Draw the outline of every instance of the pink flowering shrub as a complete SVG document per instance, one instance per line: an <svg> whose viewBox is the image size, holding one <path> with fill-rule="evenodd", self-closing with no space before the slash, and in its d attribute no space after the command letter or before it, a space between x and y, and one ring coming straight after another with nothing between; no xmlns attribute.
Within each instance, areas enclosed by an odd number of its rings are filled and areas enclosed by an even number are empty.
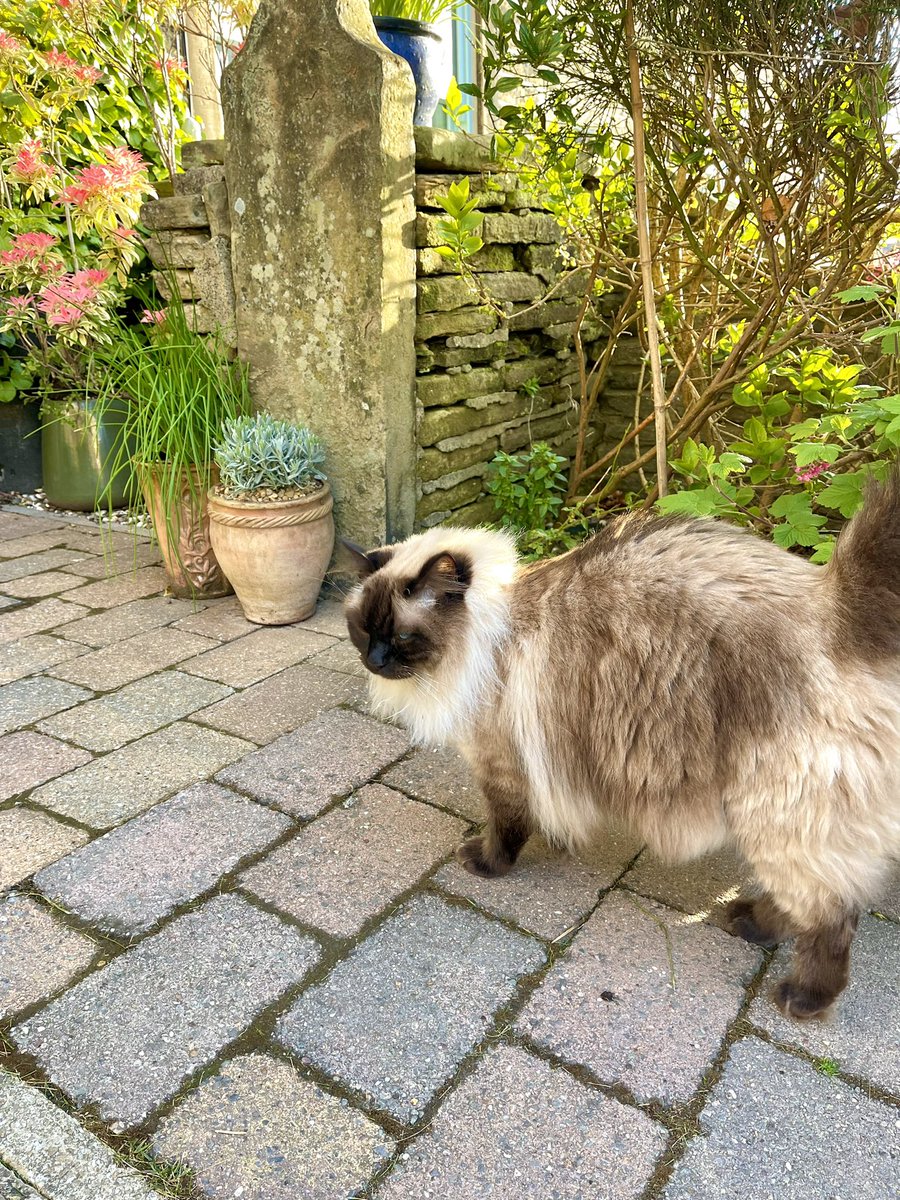
<svg viewBox="0 0 900 1200"><path fill-rule="evenodd" d="M167 30L176 16L175 0L170 0L29 0L0 0L0 90L5 96L0 125L0 332L27 348L31 372L46 384L78 373L78 348L106 340L131 285L132 270L146 256L137 226L142 203L155 194L153 181L174 172L183 123L187 77L183 63L169 54ZM0 399L8 397L0 378Z"/></svg>

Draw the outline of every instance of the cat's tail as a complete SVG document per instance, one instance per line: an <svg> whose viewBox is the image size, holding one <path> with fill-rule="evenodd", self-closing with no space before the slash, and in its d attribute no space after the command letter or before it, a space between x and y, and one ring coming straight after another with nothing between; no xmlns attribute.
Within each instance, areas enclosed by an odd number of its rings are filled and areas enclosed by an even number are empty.
<svg viewBox="0 0 900 1200"><path fill-rule="evenodd" d="M837 590L841 642L844 649L857 656L873 661L900 655L900 465L895 465L883 484L869 483L863 507L850 521L839 536L829 569L830 580Z"/></svg>

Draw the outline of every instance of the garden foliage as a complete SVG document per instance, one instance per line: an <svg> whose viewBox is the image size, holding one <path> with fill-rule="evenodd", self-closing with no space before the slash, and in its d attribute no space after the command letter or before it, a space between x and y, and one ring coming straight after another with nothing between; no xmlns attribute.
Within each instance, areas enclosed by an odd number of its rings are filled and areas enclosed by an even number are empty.
<svg viewBox="0 0 900 1200"><path fill-rule="evenodd" d="M898 102L897 42L900 20L896 6L865 0L838 7L820 0L694 4L684 0L555 0L476 0L483 27L484 69L481 99L504 126L497 146L541 193L565 231L559 267L580 278L587 301L575 335L583 376L568 491L605 511L656 500L651 397L641 392L635 421L617 445L594 448L593 425L621 338L647 341L635 233L628 53L637 49L643 95L654 285L666 388L666 447L674 491L660 503L665 511L728 515L824 561L841 521L858 507L865 475L882 473L900 445L900 399L894 394L898 333L898 261L890 248L900 204L900 152L890 124ZM459 196L448 197L447 250L466 274L466 238L477 238L477 217ZM597 338L605 350L589 362L582 346ZM628 8L637 23L633 47L626 36Z"/></svg>
<svg viewBox="0 0 900 1200"><path fill-rule="evenodd" d="M324 448L316 435L306 428L287 421L279 420L264 412L226 420L215 452L220 482L227 494L234 496L263 489L298 489L310 487L324 481Z"/></svg>

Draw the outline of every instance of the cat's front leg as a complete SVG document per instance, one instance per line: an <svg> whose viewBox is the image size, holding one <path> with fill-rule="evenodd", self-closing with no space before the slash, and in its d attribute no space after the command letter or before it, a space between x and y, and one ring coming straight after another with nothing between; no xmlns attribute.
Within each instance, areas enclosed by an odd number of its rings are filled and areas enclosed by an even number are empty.
<svg viewBox="0 0 900 1200"><path fill-rule="evenodd" d="M487 822L482 833L464 842L458 850L458 859L471 874L488 878L507 875L532 831L524 789L510 782L481 778L487 813Z"/></svg>

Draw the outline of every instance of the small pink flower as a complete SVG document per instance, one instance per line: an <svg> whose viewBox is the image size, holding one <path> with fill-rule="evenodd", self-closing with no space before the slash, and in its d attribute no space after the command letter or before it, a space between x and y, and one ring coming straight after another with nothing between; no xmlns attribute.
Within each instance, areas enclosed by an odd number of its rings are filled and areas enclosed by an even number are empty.
<svg viewBox="0 0 900 1200"><path fill-rule="evenodd" d="M155 59L151 60L151 65L154 69L162 74L171 74L175 72L183 72L187 70L188 63L183 60L172 58L166 58L165 60Z"/></svg>
<svg viewBox="0 0 900 1200"><path fill-rule="evenodd" d="M109 271L104 269L95 269L82 270L76 273L72 276L72 284L78 286L86 286L92 288L100 288L106 283L109 277Z"/></svg>
<svg viewBox="0 0 900 1200"><path fill-rule="evenodd" d="M40 252L47 250L59 244L59 238L51 234L39 232L29 232L18 235L14 239L14 245L26 247L35 251Z"/></svg>
<svg viewBox="0 0 900 1200"><path fill-rule="evenodd" d="M72 73L77 81L86 85L92 85L98 82L103 76L103 72L96 68L89 66L82 66L73 69Z"/></svg>
<svg viewBox="0 0 900 1200"><path fill-rule="evenodd" d="M44 259L48 252L57 246L59 239L51 235L38 232L32 232L16 235L13 239L13 248L0 254L0 261L8 266L32 260L39 260Z"/></svg>
<svg viewBox="0 0 900 1200"><path fill-rule="evenodd" d="M816 478L828 469L829 463L823 462L814 463L802 468L794 466L794 474L798 481L803 482L808 482Z"/></svg>
<svg viewBox="0 0 900 1200"><path fill-rule="evenodd" d="M0 29L0 56L7 56L11 57L17 55L22 49L22 44L12 35Z"/></svg>
<svg viewBox="0 0 900 1200"><path fill-rule="evenodd" d="M54 49L44 52L44 59L47 66L53 70L62 71L68 71L76 68L80 65L76 61L64 53Z"/></svg>
<svg viewBox="0 0 900 1200"><path fill-rule="evenodd" d="M152 310L144 309L141 318L141 323L148 324L161 325L166 320L166 314L165 310Z"/></svg>

